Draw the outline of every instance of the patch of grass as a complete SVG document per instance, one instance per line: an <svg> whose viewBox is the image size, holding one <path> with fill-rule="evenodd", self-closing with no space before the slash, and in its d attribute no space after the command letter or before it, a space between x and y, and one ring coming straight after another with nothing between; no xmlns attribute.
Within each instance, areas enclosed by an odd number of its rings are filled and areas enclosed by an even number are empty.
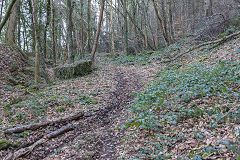
<svg viewBox="0 0 240 160"><path fill-rule="evenodd" d="M62 106L58 106L57 108L56 106L56 111L59 112L63 112L67 109Z"/></svg>

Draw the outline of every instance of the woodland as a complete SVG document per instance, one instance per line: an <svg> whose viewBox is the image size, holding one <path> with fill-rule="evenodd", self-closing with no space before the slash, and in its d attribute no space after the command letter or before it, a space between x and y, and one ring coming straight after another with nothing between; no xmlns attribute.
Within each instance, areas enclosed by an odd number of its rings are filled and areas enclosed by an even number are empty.
<svg viewBox="0 0 240 160"><path fill-rule="evenodd" d="M0 0L0 160L136 160L240 160L240 0Z"/></svg>

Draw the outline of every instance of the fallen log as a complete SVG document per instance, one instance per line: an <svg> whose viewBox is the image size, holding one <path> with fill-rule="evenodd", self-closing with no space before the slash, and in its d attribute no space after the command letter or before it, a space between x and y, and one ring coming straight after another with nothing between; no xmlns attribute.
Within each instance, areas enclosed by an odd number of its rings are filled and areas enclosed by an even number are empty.
<svg viewBox="0 0 240 160"><path fill-rule="evenodd" d="M184 55L195 50L204 46L205 46L218 43L218 45L222 44L223 43L229 39L230 39L236 36L240 35L240 31L235 33L234 33L230 35L224 37L217 40L212 41L204 43L201 44L191 48L185 52L182 53L168 60L164 61L162 61L162 63L166 63L174 61Z"/></svg>
<svg viewBox="0 0 240 160"><path fill-rule="evenodd" d="M21 157L25 156L29 154L38 146L42 144L48 140L52 138L58 137L57 136L69 131L75 128L74 127L70 122L69 124L68 124L53 132L48 134L34 143L30 146L25 148L22 148L18 150L15 152L11 152L3 159L6 160L15 160Z"/></svg>
<svg viewBox="0 0 240 160"><path fill-rule="evenodd" d="M24 126L17 127L8 129L5 131L4 130L4 134L7 134L18 133L22 132L26 130L35 130L42 127L46 126L50 124L59 123L64 123L70 121L75 120L81 117L83 117L84 113L84 112L80 111L82 112L79 112L75 114L68 116L67 116L60 118L55 119L42 122L28 125Z"/></svg>

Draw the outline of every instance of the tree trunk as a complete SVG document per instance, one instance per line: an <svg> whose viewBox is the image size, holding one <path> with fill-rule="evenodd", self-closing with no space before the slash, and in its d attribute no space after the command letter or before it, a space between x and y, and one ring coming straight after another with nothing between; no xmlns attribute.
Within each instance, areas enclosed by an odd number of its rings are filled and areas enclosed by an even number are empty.
<svg viewBox="0 0 240 160"><path fill-rule="evenodd" d="M105 4L105 0L102 0L102 4L100 12L98 25L97 30L97 31L94 44L92 49L91 56L92 63L94 64L95 56L95 55L97 48L99 37L100 35L102 22L104 9Z"/></svg>
<svg viewBox="0 0 240 160"><path fill-rule="evenodd" d="M81 57L84 57L84 19L83 14L84 0L81 0L81 27L80 25L81 29Z"/></svg>
<svg viewBox="0 0 240 160"><path fill-rule="evenodd" d="M11 1L5 15L3 19L0 24L0 36L1 38L1 34L2 30L8 19L10 17L11 11L14 5L17 0L11 0Z"/></svg>
<svg viewBox="0 0 240 160"><path fill-rule="evenodd" d="M87 44L88 42L87 46L89 54L91 51L91 0L88 0L87 15L87 27L88 25L87 30L88 41Z"/></svg>
<svg viewBox="0 0 240 160"><path fill-rule="evenodd" d="M154 1L156 0L152 0L152 1L154 8L156 14L160 24L160 28L162 31L164 39L166 43L166 45L169 45L170 43L168 39L168 37L163 23L164 23L162 19L158 10L158 7L156 2Z"/></svg>
<svg viewBox="0 0 240 160"><path fill-rule="evenodd" d="M18 31L18 45L21 49L21 10L20 5L22 4L19 4L18 7L18 14L16 15L18 15L17 19L18 25L17 23L18 29L17 28Z"/></svg>
<svg viewBox="0 0 240 160"><path fill-rule="evenodd" d="M124 16L124 51L128 56L128 18L127 11L128 13L127 8L127 0L123 0L123 4Z"/></svg>
<svg viewBox="0 0 240 160"><path fill-rule="evenodd" d="M168 8L169 22L169 30L170 38L172 41L173 44L174 40L174 32L173 23L173 19L172 4L172 0L168 0L167 2L168 4Z"/></svg>
<svg viewBox="0 0 240 160"><path fill-rule="evenodd" d="M205 0L205 13L206 17L212 16L213 15L212 4L213 3L212 0Z"/></svg>
<svg viewBox="0 0 240 160"><path fill-rule="evenodd" d="M34 80L35 78L35 82L37 85L40 81L40 60L39 43L38 39L40 38L39 36L38 19L38 12L37 14L38 6L38 0L32 0L32 2L33 8L32 6L33 12L33 23L35 30L34 28L35 32L35 41L36 39L35 44L35 75Z"/></svg>
<svg viewBox="0 0 240 160"><path fill-rule="evenodd" d="M115 41L114 29L113 14L113 4L112 0L110 0L111 5L110 8L110 14L111 28L111 33L112 31L111 36L112 50L112 55L113 53L114 57L116 57L115 44L114 39Z"/></svg>
<svg viewBox="0 0 240 160"><path fill-rule="evenodd" d="M14 5L11 12L8 23L6 34L5 39L6 43L13 44L15 44L15 33L17 25L18 16L17 12L18 14L19 0L17 0Z"/></svg>
<svg viewBox="0 0 240 160"><path fill-rule="evenodd" d="M52 42L51 46L52 44L52 48L53 62L55 68L56 65L56 54L55 39L55 13L54 4L53 0L50 0L51 10L51 21L52 35Z"/></svg>
<svg viewBox="0 0 240 160"><path fill-rule="evenodd" d="M72 37L73 30L72 15L72 10L73 12L72 5L72 0L67 0L67 37L68 53L68 57L67 61L70 65L70 63L74 63L74 59L73 46L73 35Z"/></svg>
<svg viewBox="0 0 240 160"><path fill-rule="evenodd" d="M50 22L49 18L50 20L49 16L50 18L50 9L51 3L50 5L50 0L48 0L47 3L47 16L46 14L47 18L44 30L44 41L43 48L44 58L48 57L47 56L47 29L49 25L49 20Z"/></svg>
<svg viewBox="0 0 240 160"><path fill-rule="evenodd" d="M182 38L186 37L185 36L185 22L184 24L185 18L185 4L184 0L181 0L182 4L181 5L181 24Z"/></svg>
<svg viewBox="0 0 240 160"><path fill-rule="evenodd" d="M0 21L1 23L3 12L3 10L4 0L2 0L0 13Z"/></svg>
<svg viewBox="0 0 240 160"><path fill-rule="evenodd" d="M32 1L30 0L28 0L29 10L29 11L31 15L32 29L32 37L33 41L32 46L32 51L36 50L35 49L35 40L36 42L35 37L35 29L34 24L33 20L34 22L33 18L33 14Z"/></svg>

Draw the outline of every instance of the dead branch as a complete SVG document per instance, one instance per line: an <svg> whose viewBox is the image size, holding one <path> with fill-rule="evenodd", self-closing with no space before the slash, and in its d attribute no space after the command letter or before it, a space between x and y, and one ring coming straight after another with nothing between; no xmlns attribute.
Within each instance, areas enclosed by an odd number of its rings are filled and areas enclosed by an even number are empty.
<svg viewBox="0 0 240 160"><path fill-rule="evenodd" d="M23 156L25 156L29 154L38 146L44 143L48 140L52 138L58 137L57 136L69 131L73 129L75 127L70 123L53 132L48 134L39 140L34 143L30 146L25 148L22 148L18 150L17 151L12 153L12 152L7 155L4 160L15 160Z"/></svg>
<svg viewBox="0 0 240 160"><path fill-rule="evenodd" d="M13 128L11 128L5 131L4 134L7 134L18 133L22 132L26 130L35 130L41 127L47 126L47 125L55 123L64 123L70 121L75 120L83 116L84 114L84 112L80 111L82 112L79 112L75 114L68 116L67 116L60 118L55 119L42 122L28 125L24 126L17 127Z"/></svg>
<svg viewBox="0 0 240 160"><path fill-rule="evenodd" d="M169 60L163 61L163 63L171 62L174 61L184 55L195 50L204 46L215 44L219 45L223 43L229 39L230 39L236 36L240 35L240 31L238 32L237 32L233 34L226 36L220 39L204 43L201 44L191 48L185 52L182 53Z"/></svg>

